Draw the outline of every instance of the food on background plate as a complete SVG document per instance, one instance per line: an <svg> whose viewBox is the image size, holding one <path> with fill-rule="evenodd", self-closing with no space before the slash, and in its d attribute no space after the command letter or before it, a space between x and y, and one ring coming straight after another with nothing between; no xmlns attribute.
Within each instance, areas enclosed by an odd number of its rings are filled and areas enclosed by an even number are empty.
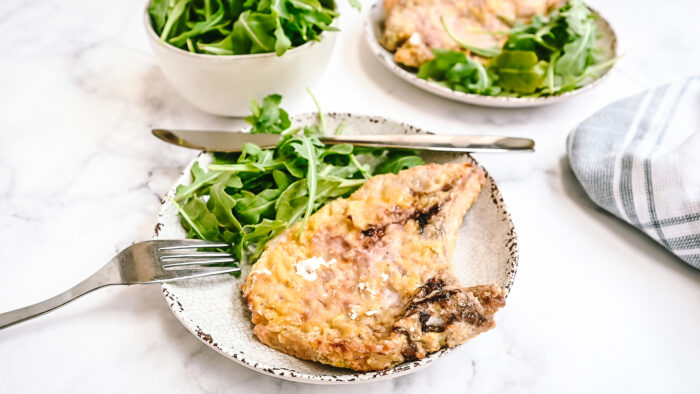
<svg viewBox="0 0 700 394"><path fill-rule="evenodd" d="M196 53L219 55L236 55L275 52L280 56L290 49L311 41L319 41L322 32L338 30L330 25L338 15L333 0L280 0L270 1L256 0L240 1L218 0L151 0L148 10L152 26L161 40L181 49ZM356 0L350 0L351 5L359 9L360 3Z"/></svg>
<svg viewBox="0 0 700 394"><path fill-rule="evenodd" d="M248 143L240 154L215 154L212 163L205 170L196 163L191 168L192 182L178 187L172 201L179 211L184 228L188 231L188 237L230 243L230 251L242 264L252 264L257 260L269 240L298 221L306 222L312 213L331 200L349 195L375 174L393 173L424 163L413 151L355 147L349 144L324 146L315 135L326 132L325 121L319 107L320 124L293 130L287 112L280 108L281 95L270 95L260 103L254 100L251 104L252 114L245 119L251 126L251 133L286 134L274 149L263 149Z"/></svg>
<svg viewBox="0 0 700 394"><path fill-rule="evenodd" d="M504 303L504 291L493 284L462 288L453 271L452 258L458 231L465 214L476 198L485 179L483 171L467 163L457 164L430 164L411 168L398 173L374 176L348 198L337 199L327 204L303 223L296 224L283 232L269 244L245 281L243 292L251 312L256 334L263 343L296 357L360 371L383 370L405 361L419 359L442 348L455 346L493 327L493 315Z"/></svg>
<svg viewBox="0 0 700 394"><path fill-rule="evenodd" d="M477 47L501 47L505 40L505 35L483 34L507 30L511 27L506 21L528 22L536 15L544 15L561 4L563 0L493 0L489 1L479 0L384 0L383 4L386 14L385 26L380 42L385 48L395 53L395 59L397 63L416 68L433 59L432 49L445 49L458 50L461 48L444 29L442 19L455 35Z"/></svg>
<svg viewBox="0 0 700 394"><path fill-rule="evenodd" d="M395 61L416 69L417 76L460 92L490 96L535 97L556 95L579 88L597 78L600 72L608 68L616 59L602 61L602 51L594 47L597 38L596 17L581 0L571 0L547 16L543 16L551 7L559 5L560 1L524 1L458 2L418 0L388 0L387 21L380 42L389 49L396 48ZM411 7L397 7L398 1ZM401 20L412 21L402 27Z"/></svg>

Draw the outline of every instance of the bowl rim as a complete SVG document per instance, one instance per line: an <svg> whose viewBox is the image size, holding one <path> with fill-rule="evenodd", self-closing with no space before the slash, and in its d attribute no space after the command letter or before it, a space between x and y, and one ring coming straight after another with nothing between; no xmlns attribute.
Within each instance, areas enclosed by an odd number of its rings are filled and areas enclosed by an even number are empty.
<svg viewBox="0 0 700 394"><path fill-rule="evenodd" d="M283 55L277 56L276 52L271 52L251 54L229 55L219 55L196 53L190 52L174 46L166 41L161 40L152 25L148 11L151 0L146 2L143 14L144 25L148 38L154 44L162 47L178 55L188 56L192 58L207 59L213 60L218 59L223 61L237 59L278 58L285 56L289 53L299 52L305 49L316 46L321 44L324 39L327 35L326 33L335 33L335 31L322 31L319 35L319 40L310 40L299 46L288 49ZM339 18L337 15L331 24L332 27L337 24Z"/></svg>

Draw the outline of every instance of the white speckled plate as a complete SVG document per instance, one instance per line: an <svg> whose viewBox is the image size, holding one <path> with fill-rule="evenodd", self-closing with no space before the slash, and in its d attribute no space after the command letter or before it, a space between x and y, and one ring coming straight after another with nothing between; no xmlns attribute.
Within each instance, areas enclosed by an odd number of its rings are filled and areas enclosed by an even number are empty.
<svg viewBox="0 0 700 394"><path fill-rule="evenodd" d="M420 88L440 96L457 101L480 106L508 108L531 107L551 104L565 100L589 90L600 83L609 73L613 66L608 67L600 72L597 79L578 89L558 95L545 97L510 97L486 96L455 91L431 81L425 80L417 77L415 70L400 65L394 61L394 54L380 45L379 40L385 19L385 13L382 6L383 2L381 0L372 5L365 23L365 37L370 49L378 59L380 63L402 79ZM603 62L617 57L617 38L612 28L606 19L602 17L599 13L591 8L592 12L599 17L595 21L598 31L599 37L594 45L603 51Z"/></svg>
<svg viewBox="0 0 700 394"><path fill-rule="evenodd" d="M249 312L242 300L239 280L231 276L223 275L164 284L162 290L166 301L179 320L202 341L225 356L245 366L267 374L286 379L311 383L333 384L362 382L399 376L416 370L429 364L454 349L443 349L421 360L408 362L385 371L361 373L298 359L272 349L258 341L254 334ZM468 213L461 228L453 260L457 275L464 286L494 283L510 291L516 272L518 256L517 240L511 219L505 207L499 191L491 177L487 175L487 182L476 202ZM342 122L346 123L345 133L389 134L426 133L409 125L381 118L346 114L328 114L327 121L329 129L333 130ZM180 224L176 209L171 203L165 202L162 206L158 219L155 238L164 239L183 238L186 234ZM470 155L445 153L431 153L424 156L425 162L445 162L468 161L478 164ZM210 154L202 154L189 165L168 194L172 196L177 185L190 183L190 166L196 161L205 164L211 161ZM307 114L292 119L295 126L316 123L316 114Z"/></svg>

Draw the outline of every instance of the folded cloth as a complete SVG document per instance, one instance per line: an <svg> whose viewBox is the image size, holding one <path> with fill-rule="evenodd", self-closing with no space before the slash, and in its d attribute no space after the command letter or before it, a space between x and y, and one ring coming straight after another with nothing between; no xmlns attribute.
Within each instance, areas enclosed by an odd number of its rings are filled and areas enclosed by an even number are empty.
<svg viewBox="0 0 700 394"><path fill-rule="evenodd" d="M663 86L607 106L583 122L568 136L567 149L571 167L590 198L598 205L641 230L689 264L700 270L700 77L693 77L681 82Z"/></svg>

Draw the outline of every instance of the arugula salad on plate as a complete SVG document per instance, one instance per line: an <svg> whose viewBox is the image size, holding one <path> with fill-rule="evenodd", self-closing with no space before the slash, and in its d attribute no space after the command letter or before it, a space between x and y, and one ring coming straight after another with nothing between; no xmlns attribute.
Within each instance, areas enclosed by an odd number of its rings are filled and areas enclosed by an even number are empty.
<svg viewBox="0 0 700 394"><path fill-rule="evenodd" d="M403 78L417 86L442 96L469 103L499 106L524 106L544 104L580 91L602 77L617 60L617 45L615 35L607 21L580 0L534 0L513 9L510 2L483 2L468 0L458 3L442 0L383 0L381 11L377 5L371 13L368 35L371 46L383 64Z"/></svg>

